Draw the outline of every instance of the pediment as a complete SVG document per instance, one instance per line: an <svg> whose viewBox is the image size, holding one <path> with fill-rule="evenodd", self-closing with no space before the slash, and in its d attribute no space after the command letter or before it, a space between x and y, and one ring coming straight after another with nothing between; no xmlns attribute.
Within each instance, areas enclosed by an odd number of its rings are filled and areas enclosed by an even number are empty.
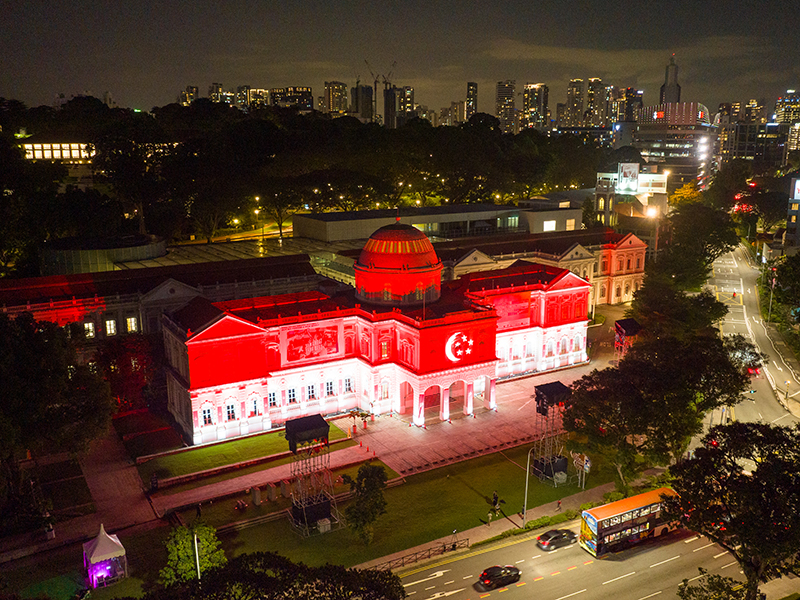
<svg viewBox="0 0 800 600"><path fill-rule="evenodd" d="M561 255L560 260L562 261L573 260L590 259L595 256L579 243L578 242Z"/></svg>
<svg viewBox="0 0 800 600"><path fill-rule="evenodd" d="M148 304L179 303L182 299L185 303L197 296L201 295L197 289L171 278L166 280L142 296L141 304Z"/></svg>
<svg viewBox="0 0 800 600"><path fill-rule="evenodd" d="M246 320L227 314L223 314L220 318L209 325L199 332L189 332L189 338L188 343L193 343L203 341L216 340L255 334L264 334L264 329Z"/></svg>
<svg viewBox="0 0 800 600"><path fill-rule="evenodd" d="M492 266L496 266L497 262L489 256L477 249L472 249L454 264L454 268L463 267L485 266L489 265Z"/></svg>
<svg viewBox="0 0 800 600"><path fill-rule="evenodd" d="M565 290L569 289L590 288L591 284L581 278L570 271L566 271L564 274L554 280L547 289L549 291Z"/></svg>

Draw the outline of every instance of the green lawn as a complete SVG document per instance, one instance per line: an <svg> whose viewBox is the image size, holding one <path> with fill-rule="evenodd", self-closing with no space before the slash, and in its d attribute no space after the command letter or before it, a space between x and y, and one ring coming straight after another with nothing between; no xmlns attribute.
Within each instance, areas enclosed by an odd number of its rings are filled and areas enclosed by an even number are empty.
<svg viewBox="0 0 800 600"><path fill-rule="evenodd" d="M149 482L153 473L162 479L193 473L288 451L288 444L282 431L231 440L225 443L198 447L186 451L159 457L143 463L137 467L143 482ZM332 441L346 438L348 434L331 424L329 438Z"/></svg>
<svg viewBox="0 0 800 600"><path fill-rule="evenodd" d="M434 539L448 536L454 530L463 531L480 525L486 519L493 491L497 491L507 515L521 524L521 519L515 516L523 507L525 458L529 447L518 448L474 459L406 478L407 484L388 489L385 494L388 503L387 512L376 524L373 544L368 549L347 529L305 539L295 534L286 518L222 536L223 544L229 555L258 551L277 551L294 560L317 566L331 561L350 566L429 542ZM529 491L528 508L543 505L579 491L576 486L551 487L532 477ZM599 465L588 478L589 485L599 485L613 481L613 473ZM335 559L331 554L331 548L336 548Z"/></svg>

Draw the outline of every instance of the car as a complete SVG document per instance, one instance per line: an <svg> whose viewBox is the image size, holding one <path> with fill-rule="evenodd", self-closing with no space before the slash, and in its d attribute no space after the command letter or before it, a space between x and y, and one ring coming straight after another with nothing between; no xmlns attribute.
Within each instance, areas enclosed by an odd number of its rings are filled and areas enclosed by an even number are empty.
<svg viewBox="0 0 800 600"><path fill-rule="evenodd" d="M577 536L573 531L566 529L554 529L546 532L537 538L537 545L542 549L546 551L551 551L560 547L567 546L575 544L577 540Z"/></svg>
<svg viewBox="0 0 800 600"><path fill-rule="evenodd" d="M519 581L521 577L521 571L517 568L510 565L502 566L496 565L486 569L480 574L478 583L485 589L494 589L499 587L503 587L511 583Z"/></svg>

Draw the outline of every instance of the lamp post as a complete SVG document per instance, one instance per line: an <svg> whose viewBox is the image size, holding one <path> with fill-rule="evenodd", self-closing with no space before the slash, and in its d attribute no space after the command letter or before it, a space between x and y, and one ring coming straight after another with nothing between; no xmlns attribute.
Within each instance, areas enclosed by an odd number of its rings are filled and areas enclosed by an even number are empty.
<svg viewBox="0 0 800 600"><path fill-rule="evenodd" d="M260 209L255 209L254 212L256 216L256 227L258 226ZM261 230L261 240L263 246L264 240L264 224L262 224ZM257 197L256 197L257 202L261 198Z"/></svg>
<svg viewBox="0 0 800 600"><path fill-rule="evenodd" d="M659 212L657 207L653 206L647 208L647 216L653 219L654 223L654 237L653 256L654 262L657 258L658 244L659 222Z"/></svg>
<svg viewBox="0 0 800 600"><path fill-rule="evenodd" d="M201 577L199 558L198 544L197 535L195 531L193 531L194 549L197 574L197 577L199 581Z"/></svg>
<svg viewBox="0 0 800 600"><path fill-rule="evenodd" d="M531 454L535 447L534 445L529 451L527 457L526 474L525 491L523 507L523 523L522 527L525 528L527 520L527 507L528 491L530 468L530 462Z"/></svg>

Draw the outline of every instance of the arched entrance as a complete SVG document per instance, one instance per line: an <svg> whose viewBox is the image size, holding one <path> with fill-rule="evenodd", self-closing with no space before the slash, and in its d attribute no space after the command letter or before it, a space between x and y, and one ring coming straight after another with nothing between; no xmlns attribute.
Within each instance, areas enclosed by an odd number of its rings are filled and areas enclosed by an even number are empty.
<svg viewBox="0 0 800 600"><path fill-rule="evenodd" d="M413 420L416 425L423 426L428 418L438 418L441 401L441 389L439 385L434 385L429 387L420 394L414 410Z"/></svg>
<svg viewBox="0 0 800 600"><path fill-rule="evenodd" d="M399 401L396 410L399 414L407 414L412 413L414 406L414 388L406 381L400 383L399 396Z"/></svg>
<svg viewBox="0 0 800 600"><path fill-rule="evenodd" d="M467 387L464 381L459 380L452 383L449 388L448 401L449 399L447 408L448 412L446 416L442 414L443 420L450 419L465 414Z"/></svg>

